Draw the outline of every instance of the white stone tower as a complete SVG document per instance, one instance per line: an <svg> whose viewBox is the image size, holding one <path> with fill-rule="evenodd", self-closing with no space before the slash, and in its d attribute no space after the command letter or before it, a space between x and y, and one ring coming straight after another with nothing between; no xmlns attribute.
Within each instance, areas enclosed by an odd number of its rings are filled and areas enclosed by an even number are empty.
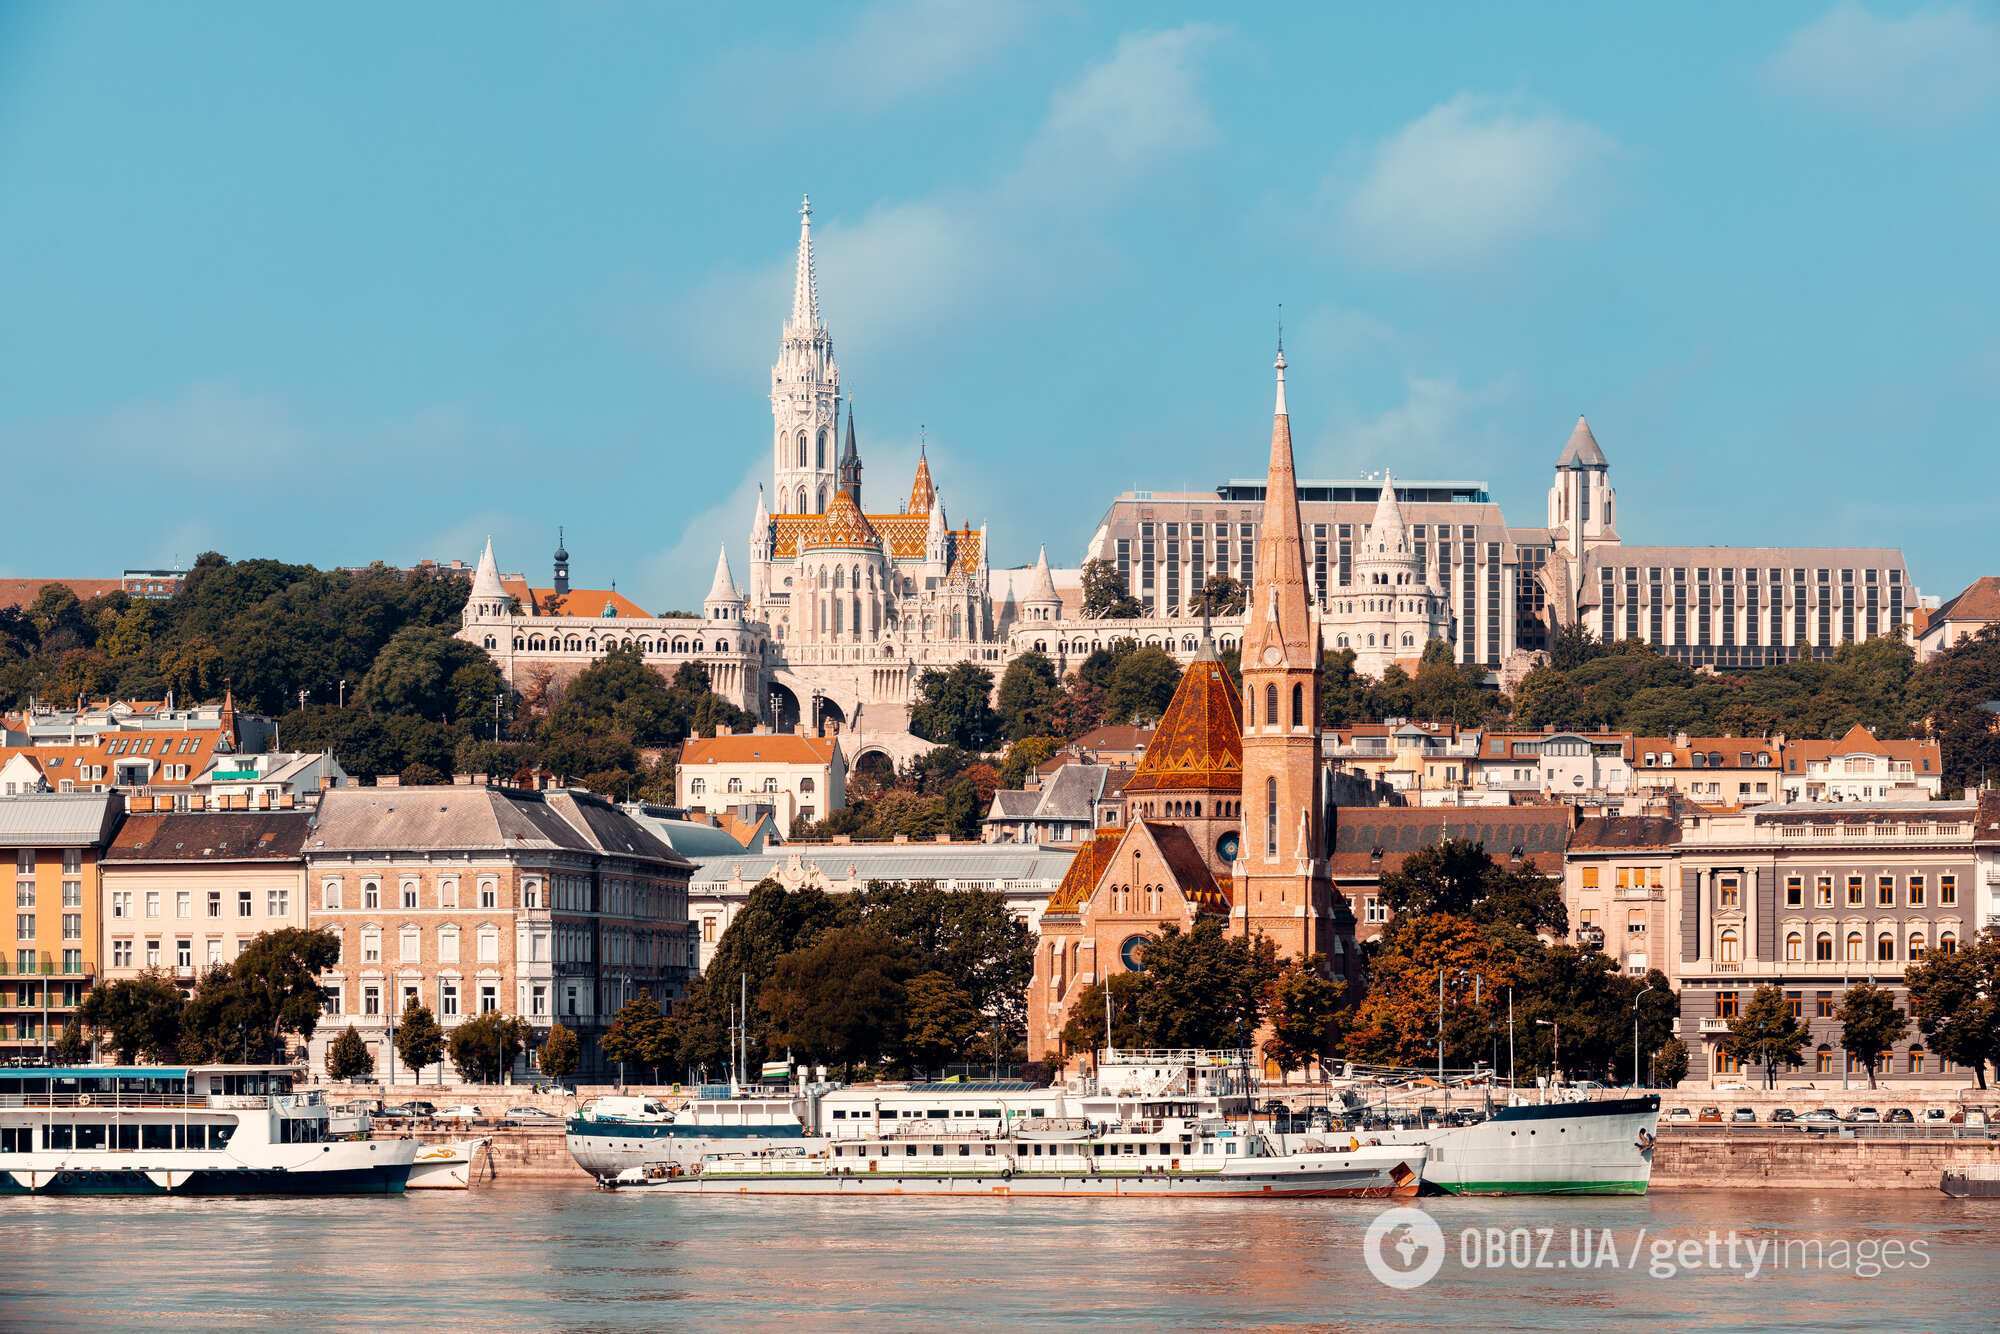
<svg viewBox="0 0 2000 1334"><path fill-rule="evenodd" d="M809 198L802 202L792 307L783 329L780 353L772 371L771 401L774 421L774 513L823 513L836 488L836 455L840 398L839 373L829 333L822 320L817 296Z"/></svg>
<svg viewBox="0 0 2000 1334"><path fill-rule="evenodd" d="M1608 462L1583 415L1579 419L1556 464L1554 481L1548 494L1548 524L1559 552L1574 563L1595 546L1620 542L1615 527L1615 493L1608 480Z"/></svg>

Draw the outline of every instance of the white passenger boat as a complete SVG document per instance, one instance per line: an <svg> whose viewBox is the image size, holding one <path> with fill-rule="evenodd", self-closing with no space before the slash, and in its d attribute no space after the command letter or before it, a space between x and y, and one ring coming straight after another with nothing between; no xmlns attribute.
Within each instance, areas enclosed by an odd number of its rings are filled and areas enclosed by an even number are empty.
<svg viewBox="0 0 2000 1334"><path fill-rule="evenodd" d="M1426 1194L1644 1195L1649 1187L1659 1109L1657 1094L1584 1101L1556 1090L1552 1101L1492 1106L1469 1123L1411 1124L1353 1132L1366 1141L1423 1147L1423 1182Z"/></svg>
<svg viewBox="0 0 2000 1334"><path fill-rule="evenodd" d="M765 1146L814 1147L821 1141L805 1127L811 1112L807 1097L788 1090L716 1085L702 1087L678 1110L657 1096L606 1095L585 1104L566 1123L566 1145L576 1163L602 1180L628 1169L656 1162L690 1166L709 1153L727 1149Z"/></svg>
<svg viewBox="0 0 2000 1334"><path fill-rule="evenodd" d="M490 1141L482 1136L452 1141L420 1143L406 1186L408 1190L429 1189L470 1189L480 1152L489 1150Z"/></svg>
<svg viewBox="0 0 2000 1334"><path fill-rule="evenodd" d="M1287 1153L1261 1132L1216 1121L1178 1119L1098 1125L1078 1117L1029 1118L1003 1127L916 1123L834 1139L822 1149L780 1148L709 1155L690 1167L664 1163L626 1170L606 1185L615 1190L674 1194L1043 1197L1214 1197L1271 1198L1408 1196L1417 1193L1424 1154L1421 1146L1315 1145Z"/></svg>
<svg viewBox="0 0 2000 1334"><path fill-rule="evenodd" d="M0 1194L127 1195L318 1195L398 1193L405 1188L419 1145L413 1140L339 1140L328 1134L328 1108L316 1091L294 1092L290 1066L212 1065L187 1067L133 1066L36 1067L0 1069Z"/></svg>

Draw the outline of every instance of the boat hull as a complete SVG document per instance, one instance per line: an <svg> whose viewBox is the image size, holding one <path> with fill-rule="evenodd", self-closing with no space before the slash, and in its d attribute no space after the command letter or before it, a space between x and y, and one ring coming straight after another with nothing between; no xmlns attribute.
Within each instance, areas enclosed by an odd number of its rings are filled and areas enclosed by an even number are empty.
<svg viewBox="0 0 2000 1334"><path fill-rule="evenodd" d="M403 1193L409 1177L408 1164L383 1164L324 1171L297 1171L281 1169L207 1169L150 1171L134 1168L68 1168L45 1171L22 1169L0 1171L0 1195L95 1196L99 1197L168 1195L201 1197L386 1195Z"/></svg>
<svg viewBox="0 0 2000 1334"><path fill-rule="evenodd" d="M1498 1116L1474 1125L1440 1130L1401 1132L1401 1142L1424 1145L1423 1179L1426 1192L1453 1195L1644 1195L1649 1187L1658 1114L1657 1099L1644 1097L1602 1101L1504 1109ZM1386 1141L1399 1132L1382 1132Z"/></svg>
<svg viewBox="0 0 2000 1334"><path fill-rule="evenodd" d="M609 1179L628 1169L664 1162L690 1169L708 1154L769 1148L795 1148L815 1151L825 1148L825 1138L806 1135L802 1128L777 1126L689 1127L655 1123L594 1122L572 1117L568 1124L565 1144L576 1164L600 1179Z"/></svg>
<svg viewBox="0 0 2000 1334"><path fill-rule="evenodd" d="M2000 1199L2000 1176L1972 1172L1947 1170L1943 1172L1940 1185L1943 1193L1949 1197L1961 1199Z"/></svg>
<svg viewBox="0 0 2000 1334"><path fill-rule="evenodd" d="M1419 1176L1413 1168L1404 1182L1391 1181L1385 1174L1361 1174L1352 1179L1302 1179L1295 1175L1266 1178L1226 1178L1081 1175L1043 1178L944 1174L769 1177L750 1179L696 1176L635 1184L616 1182L618 1192L696 1195L939 1196L993 1198L1392 1198L1416 1195Z"/></svg>
<svg viewBox="0 0 2000 1334"><path fill-rule="evenodd" d="M488 1141L482 1138L423 1145L418 1151L407 1181L407 1189L470 1189L473 1165L479 1152L487 1146Z"/></svg>

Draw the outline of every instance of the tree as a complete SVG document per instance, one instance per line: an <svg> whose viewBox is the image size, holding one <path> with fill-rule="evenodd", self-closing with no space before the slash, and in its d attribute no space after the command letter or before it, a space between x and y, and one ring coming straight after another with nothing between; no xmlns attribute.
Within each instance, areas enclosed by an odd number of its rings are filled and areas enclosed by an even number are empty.
<svg viewBox="0 0 2000 1334"><path fill-rule="evenodd" d="M340 960L340 934L327 929L285 928L260 934L245 945L234 961L210 968L199 980L185 1013L183 1045L192 1057L220 1061L267 1062L283 1059L287 1034L309 1041L315 1031L323 1006L318 977Z"/></svg>
<svg viewBox="0 0 2000 1334"><path fill-rule="evenodd" d="M1058 679L1053 663L1042 653L1032 650L1011 661L1002 674L996 698L996 709L1003 734L1008 740L1017 742L1027 737L1047 734L1051 731L1054 709L1060 694Z"/></svg>
<svg viewBox="0 0 2000 1334"><path fill-rule="evenodd" d="M1516 983L1533 959L1525 954L1539 947L1532 936L1502 931L1441 911L1396 918L1368 949L1368 985L1351 1020L1345 1046L1351 1059L1398 1066L1428 1065L1437 1059L1439 976L1444 976L1448 993L1444 1029L1444 1063L1463 1070L1492 1058L1496 1035L1505 1032L1505 990ZM1535 1031L1530 1023L1522 1031L1531 1036Z"/></svg>
<svg viewBox="0 0 2000 1334"><path fill-rule="evenodd" d="M1875 1088L1877 1069L1882 1059L1909 1030L1909 1018L1896 1004L1894 992L1862 981L1846 990L1837 1014L1842 1026L1842 1045L1845 1051L1863 1064L1868 1073L1870 1087Z"/></svg>
<svg viewBox="0 0 2000 1334"><path fill-rule="evenodd" d="M1288 960L1282 967L1272 992L1270 1020L1274 1032L1264 1045L1264 1053L1286 1073L1318 1063L1323 1067L1338 1049L1342 1034L1344 982L1331 976L1323 956L1305 960Z"/></svg>
<svg viewBox="0 0 2000 1334"><path fill-rule="evenodd" d="M409 626L395 633L382 648L355 691L355 703L380 713L414 715L437 721L461 721L472 718L491 718L496 697L509 702L512 696L488 654L474 644L457 638L443 626Z"/></svg>
<svg viewBox="0 0 2000 1334"><path fill-rule="evenodd" d="M1943 1059L1973 1069L1979 1088L1986 1088L1986 1065L2000 1057L2000 993L1996 986L1996 963L2000 963L2000 946L1991 928L1954 953L1933 952L1906 971L1910 1010L1931 1051Z"/></svg>
<svg viewBox="0 0 2000 1334"><path fill-rule="evenodd" d="M1478 722L1494 700L1483 687L1483 672L1476 666L1458 664L1449 643L1432 638L1425 645L1413 687L1413 705L1416 713L1425 718L1468 725Z"/></svg>
<svg viewBox="0 0 2000 1334"><path fill-rule="evenodd" d="M552 1025L541 1049L540 1058L541 1070L551 1079L561 1083L576 1073L580 1060L579 1044L574 1032L559 1022Z"/></svg>
<svg viewBox="0 0 2000 1334"><path fill-rule="evenodd" d="M185 1000L169 979L156 974L146 974L98 985L86 994L77 1016L116 1052L121 1062L131 1064L142 1056L157 1063L169 1063L179 1058Z"/></svg>
<svg viewBox="0 0 2000 1334"><path fill-rule="evenodd" d="M1065 1052L1072 1054L1097 1051L1105 1047L1128 1049L1151 1045L1143 1034L1139 997L1145 986L1144 974L1136 972L1118 972L1101 982L1094 982L1077 992L1071 1003L1060 1035ZM1110 992L1112 1017L1111 1040L1106 1042L1106 989Z"/></svg>
<svg viewBox="0 0 2000 1334"><path fill-rule="evenodd" d="M1338 649L1323 653L1319 693L1319 706L1322 726L1337 727L1369 720L1373 715L1369 706L1369 689L1367 680L1354 669L1356 655L1352 649Z"/></svg>
<svg viewBox="0 0 2000 1334"><path fill-rule="evenodd" d="M89 1047L83 1036L81 1022L73 1015L66 1023L54 1047L54 1059L64 1065L79 1065L89 1058Z"/></svg>
<svg viewBox="0 0 2000 1334"><path fill-rule="evenodd" d="M1587 626L1580 622L1557 627L1549 639L1549 665L1558 672L1567 672L1603 654L1605 648Z"/></svg>
<svg viewBox="0 0 2000 1334"><path fill-rule="evenodd" d="M1567 913L1559 884L1525 861L1503 868L1480 843L1462 839L1448 839L1409 854L1398 869L1381 877L1381 898L1398 914L1444 913L1559 936L1567 933Z"/></svg>
<svg viewBox="0 0 2000 1334"><path fill-rule="evenodd" d="M1735 1017L1729 1021L1729 1030L1721 1045L1736 1059L1746 1064L1764 1065L1766 1088L1774 1087L1776 1067L1781 1064L1794 1068L1802 1064L1804 1049L1811 1035L1804 1022L1792 1015L1782 988L1772 984L1757 986Z"/></svg>
<svg viewBox="0 0 2000 1334"><path fill-rule="evenodd" d="M808 945L779 957L756 1001L767 1021L769 1047L787 1049L814 1063L839 1064L849 1075L855 1066L870 1066L901 1043L905 1001L905 966L895 943L874 927L862 926L831 928Z"/></svg>
<svg viewBox="0 0 2000 1334"><path fill-rule="evenodd" d="M660 1067L670 1063L675 1054L676 1036L669 1020L664 1017L657 1002L650 994L642 992L627 1002L618 1010L600 1042L600 1050L605 1060L623 1065L632 1064L652 1068L657 1083Z"/></svg>
<svg viewBox="0 0 2000 1334"><path fill-rule="evenodd" d="M1182 673L1179 663L1164 650L1153 646L1144 646L1122 655L1116 665L1104 694L1104 717L1114 723L1156 721L1166 709L1178 686Z"/></svg>
<svg viewBox="0 0 2000 1334"><path fill-rule="evenodd" d="M1190 615L1233 616L1242 614L1245 607L1245 590L1240 582L1225 574L1213 574L1191 598L1187 611Z"/></svg>
<svg viewBox="0 0 2000 1334"><path fill-rule="evenodd" d="M916 974L905 987L906 1018L903 1050L906 1063L917 1072L934 1070L965 1055L980 1031L982 1017L967 992L944 973L933 971Z"/></svg>
<svg viewBox="0 0 2000 1334"><path fill-rule="evenodd" d="M1687 1075L1689 1060L1686 1045L1679 1037L1670 1039L1659 1047L1653 1062L1653 1074L1658 1084L1663 1087L1677 1086Z"/></svg>
<svg viewBox="0 0 2000 1334"><path fill-rule="evenodd" d="M1143 963L1139 1002L1141 1026L1148 1045L1185 1048L1247 1047L1259 1026L1278 970L1273 942L1259 935L1253 942L1227 932L1223 918L1204 914L1185 933L1171 923L1148 938L1140 952Z"/></svg>
<svg viewBox="0 0 2000 1334"><path fill-rule="evenodd" d="M674 1030L678 1037L678 1059L687 1066L718 1070L734 1060L730 1024L743 990L757 997L779 957L806 944L841 920L843 908L823 891L812 887L790 892L773 879L754 885L743 906L721 935L710 961L673 1012ZM765 1050L765 1030L753 1005L748 1034L749 1058L754 1066Z"/></svg>
<svg viewBox="0 0 2000 1334"><path fill-rule="evenodd" d="M1083 598L1082 613L1086 619L1135 619L1143 614L1143 607L1129 592L1115 562L1100 558L1085 561L1081 574Z"/></svg>
<svg viewBox="0 0 2000 1334"><path fill-rule="evenodd" d="M1029 777L1042 765L1060 752L1063 743L1055 736L1029 736L1017 740L1009 746L999 772L999 780L1002 787L1017 790L1025 787Z"/></svg>
<svg viewBox="0 0 2000 1334"><path fill-rule="evenodd" d="M872 883L864 893L841 900L842 919L874 928L898 944L912 971L941 973L961 989L997 1044L1010 1048L1025 1040L1026 992L1033 973L1034 938L1024 922L1012 912L1002 894L993 890L946 890L931 880L900 884Z"/></svg>
<svg viewBox="0 0 2000 1334"><path fill-rule="evenodd" d="M446 1047L445 1034L428 1007L413 999L406 1007L398 1022L395 1038L396 1051L402 1062L420 1080L422 1069L442 1062Z"/></svg>
<svg viewBox="0 0 2000 1334"><path fill-rule="evenodd" d="M349 1082L362 1079L375 1071L375 1060L371 1051L354 1026L350 1025L325 1050L325 1067L329 1078L337 1082Z"/></svg>
<svg viewBox="0 0 2000 1334"><path fill-rule="evenodd" d="M452 1030L448 1043L453 1061L462 1077L471 1082L499 1082L525 1049L532 1034L526 1021L492 1010L465 1021Z"/></svg>
<svg viewBox="0 0 2000 1334"><path fill-rule="evenodd" d="M981 753L992 748L1000 737L1000 720L990 704L994 680L988 671L968 662L945 668L926 668L918 677L918 698L910 714L910 731L924 739Z"/></svg>

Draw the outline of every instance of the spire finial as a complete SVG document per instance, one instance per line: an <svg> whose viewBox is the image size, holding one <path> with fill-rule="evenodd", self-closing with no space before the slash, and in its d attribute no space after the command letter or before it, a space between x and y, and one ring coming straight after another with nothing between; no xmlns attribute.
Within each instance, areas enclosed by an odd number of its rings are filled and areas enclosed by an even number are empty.
<svg viewBox="0 0 2000 1334"><path fill-rule="evenodd" d="M1274 365L1276 376L1276 389L1275 416L1288 416L1286 397L1285 374L1287 363L1282 344L1282 320L1279 322L1278 347Z"/></svg>
<svg viewBox="0 0 2000 1334"><path fill-rule="evenodd" d="M815 331L820 327L820 313L817 298L815 265L811 237L811 209L809 196L802 196L800 230L796 262L794 302L790 322L791 326L803 332Z"/></svg>

